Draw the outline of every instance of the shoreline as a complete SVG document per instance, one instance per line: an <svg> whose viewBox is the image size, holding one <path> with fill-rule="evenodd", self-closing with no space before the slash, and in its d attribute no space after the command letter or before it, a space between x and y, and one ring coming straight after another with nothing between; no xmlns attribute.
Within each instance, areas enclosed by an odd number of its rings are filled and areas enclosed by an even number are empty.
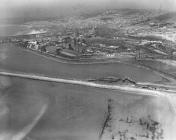
<svg viewBox="0 0 176 140"><path fill-rule="evenodd" d="M44 76L31 74L23 73L17 73L5 72L1 71L0 74L2 76L16 77L21 78L35 80L41 81L52 82L68 84L79 85L91 87L105 89L115 90L128 91L129 95L130 93L138 95L155 96L160 96L175 95L175 92L171 90L166 91L160 90L153 90L145 88L146 89L133 86L125 85L114 85L102 84L91 82L81 80L67 79L57 78Z"/></svg>
<svg viewBox="0 0 176 140"><path fill-rule="evenodd" d="M75 59L70 59L66 57L63 57L58 55L54 55L36 50L20 47L16 45L13 47L17 47L29 52L34 54L37 55L44 57L47 59L49 59L60 63L67 64L81 65L85 65L85 64L89 65L94 64L100 64L115 63L123 63L126 64L125 61L122 62L122 59L118 58L101 58L95 59L91 58L83 59L76 58L78 59L73 58ZM12 45L14 45L13 42ZM127 64L129 65L128 62Z"/></svg>

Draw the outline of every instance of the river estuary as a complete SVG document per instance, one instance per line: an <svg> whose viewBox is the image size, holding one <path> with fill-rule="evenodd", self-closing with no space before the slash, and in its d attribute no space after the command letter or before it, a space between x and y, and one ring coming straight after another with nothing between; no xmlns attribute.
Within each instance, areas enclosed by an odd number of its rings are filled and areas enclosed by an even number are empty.
<svg viewBox="0 0 176 140"><path fill-rule="evenodd" d="M142 136L146 134L153 135L149 130L138 124L138 120L144 119L145 120L153 120L159 123L158 133L164 133L158 138L166 140L174 140L176 125L176 118L174 108L171 103L175 102L175 97L170 98L165 96L157 97L142 95L130 94L124 91L108 89L104 89L82 85L50 82L33 80L29 79L5 76L0 76L0 139L3 140L57 140L100 140L100 134L108 112L108 100L112 100L110 106L112 107L111 122L110 128L105 128L101 139L111 139L113 135L117 140L121 139L119 133L128 130L126 135L129 139L133 137L139 140L152 140L152 137L146 138ZM116 77L127 77L139 82L157 82L162 81L162 77L159 74L147 69L130 65L123 64L119 62L109 63L85 64L79 64L61 63L20 48L7 44L0 47L0 70L3 71L17 72L44 75L50 77L56 77L66 79L70 79L85 80L91 78L95 78L111 76ZM130 125L129 118L134 121Z"/></svg>

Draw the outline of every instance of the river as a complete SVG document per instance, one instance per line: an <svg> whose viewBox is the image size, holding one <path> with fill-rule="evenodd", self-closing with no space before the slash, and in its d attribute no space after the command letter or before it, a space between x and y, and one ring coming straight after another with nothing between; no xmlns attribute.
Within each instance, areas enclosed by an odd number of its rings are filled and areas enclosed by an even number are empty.
<svg viewBox="0 0 176 140"><path fill-rule="evenodd" d="M107 63L85 64L79 64L63 63L55 61L52 59L47 58L40 55L35 54L18 47L16 47L11 44L7 44L5 45L1 45L0 52L0 69L5 69L5 70L21 72L37 74L45 75L53 77L56 77L68 79L75 79L86 80L92 78L99 78L111 76L113 77L128 78L138 82L157 82L162 80L162 77L158 74L150 70L132 65L129 65L118 62L111 63Z"/></svg>

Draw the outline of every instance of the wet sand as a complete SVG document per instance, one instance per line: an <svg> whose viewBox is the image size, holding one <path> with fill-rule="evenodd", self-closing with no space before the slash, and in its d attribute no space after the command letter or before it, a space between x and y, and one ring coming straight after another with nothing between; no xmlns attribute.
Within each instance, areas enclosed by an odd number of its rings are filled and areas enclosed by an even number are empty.
<svg viewBox="0 0 176 140"><path fill-rule="evenodd" d="M0 108L1 106L0 121L1 125L0 130L6 134L12 134L12 137L20 132L24 132L25 134L24 128L30 126L42 110L43 106L47 106L43 114L39 118L36 124L32 127L30 132L25 135L35 140L56 140L60 139L67 140L77 139L94 140L98 140L108 109L108 100L113 99L113 112L112 114L114 123L113 132L119 131L118 122L121 118L125 119L129 116L133 116L138 119L144 117L151 116L153 120L159 122L164 130L164 135L163 133L164 140L173 140L174 133L176 120L174 110L167 98L142 95L135 95L116 90L102 89L84 86L50 82L44 82L20 78L0 77L1 98ZM146 132L138 124L131 133L135 135L135 131L140 132ZM122 124L120 128L128 129L130 128ZM107 131L108 135L112 134ZM107 136L105 133L103 137Z"/></svg>

